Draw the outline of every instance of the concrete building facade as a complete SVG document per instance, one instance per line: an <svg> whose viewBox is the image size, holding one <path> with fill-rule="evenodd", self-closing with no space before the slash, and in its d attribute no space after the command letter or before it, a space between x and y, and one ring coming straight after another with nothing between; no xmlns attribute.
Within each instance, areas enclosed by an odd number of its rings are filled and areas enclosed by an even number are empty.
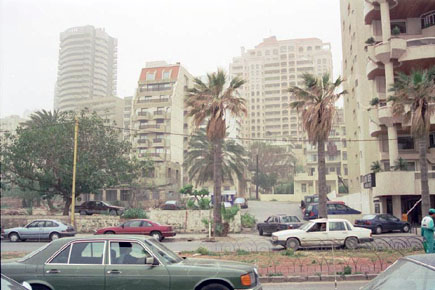
<svg viewBox="0 0 435 290"><path fill-rule="evenodd" d="M344 88L349 92L344 102L348 139L360 140L348 143L349 167L349 184L351 193L360 193L368 197L372 212L388 212L400 217L410 209L420 198L420 168L417 145L410 132L410 124L392 115L391 104L387 100L391 94L389 90L394 83L394 78L397 72L408 73L415 69L425 69L435 65L435 1L421 0L410 1L402 0L376 0L366 1L342 0L341 6L343 65ZM435 193L435 118L431 117L431 130L428 140L429 186L431 194ZM369 186L365 177L370 173L373 162L379 162L383 171L376 174L376 186ZM392 168L400 157L408 162L408 171L393 171ZM414 223L420 219L421 213L418 206L409 217ZM431 196L432 205L435 205L435 196Z"/></svg>

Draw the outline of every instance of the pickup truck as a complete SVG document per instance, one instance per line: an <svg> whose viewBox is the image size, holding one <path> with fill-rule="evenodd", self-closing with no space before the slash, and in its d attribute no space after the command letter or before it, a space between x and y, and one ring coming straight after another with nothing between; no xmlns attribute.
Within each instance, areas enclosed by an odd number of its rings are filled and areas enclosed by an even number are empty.
<svg viewBox="0 0 435 290"><path fill-rule="evenodd" d="M80 215L84 215L101 214L107 213L111 215L121 215L124 211L125 208L117 206L114 206L102 201L87 201L78 206L75 206L75 211L76 213L80 213Z"/></svg>

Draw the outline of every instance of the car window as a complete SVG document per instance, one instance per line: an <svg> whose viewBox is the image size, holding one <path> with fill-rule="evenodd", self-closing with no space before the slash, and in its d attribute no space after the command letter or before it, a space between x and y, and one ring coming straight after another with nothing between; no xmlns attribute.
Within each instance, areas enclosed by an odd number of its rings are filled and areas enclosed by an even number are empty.
<svg viewBox="0 0 435 290"><path fill-rule="evenodd" d="M95 206L96 202L95 201L92 201L88 202L86 205L86 203L83 205L88 206L90 207Z"/></svg>
<svg viewBox="0 0 435 290"><path fill-rule="evenodd" d="M364 215L362 218L362 220L371 220L375 218L377 216L375 215Z"/></svg>
<svg viewBox="0 0 435 290"><path fill-rule="evenodd" d="M399 260L362 289L367 289L365 290L374 289L380 290L401 289L428 290L434 289L435 281L435 271L407 260Z"/></svg>
<svg viewBox="0 0 435 290"><path fill-rule="evenodd" d="M152 225L152 224L146 221L143 221L142 226L143 227L151 227Z"/></svg>
<svg viewBox="0 0 435 290"><path fill-rule="evenodd" d="M329 210L336 210L336 205L334 204L327 204L328 211Z"/></svg>
<svg viewBox="0 0 435 290"><path fill-rule="evenodd" d="M329 231L346 231L345 226L343 222L329 222Z"/></svg>
<svg viewBox="0 0 435 290"><path fill-rule="evenodd" d="M70 245L63 250L48 263L54 264L52 263L59 264L67 264L68 262L69 255L71 246Z"/></svg>
<svg viewBox="0 0 435 290"><path fill-rule="evenodd" d="M347 206L340 204L335 204L336 209L339 210L346 210L349 208Z"/></svg>
<svg viewBox="0 0 435 290"><path fill-rule="evenodd" d="M35 228L44 227L44 225L45 221L35 221L33 222L26 227L28 228Z"/></svg>
<svg viewBox="0 0 435 290"><path fill-rule="evenodd" d="M163 258L166 262L166 263L171 264L177 263L182 261L182 259L176 254L161 243L153 239L147 239L149 240L145 240L145 244L155 253L156 253Z"/></svg>
<svg viewBox="0 0 435 290"><path fill-rule="evenodd" d="M150 253L139 244L134 242L110 242L110 264L145 264L147 257L152 257Z"/></svg>
<svg viewBox="0 0 435 290"><path fill-rule="evenodd" d="M399 219L391 215L387 215L387 219L390 221L396 222L401 221Z"/></svg>
<svg viewBox="0 0 435 290"><path fill-rule="evenodd" d="M103 260L103 255L105 242L78 242L78 243L74 243L72 247L70 260L69 264L102 264Z"/></svg>
<svg viewBox="0 0 435 290"><path fill-rule="evenodd" d="M350 223L346 221L345 224L348 231L351 231L352 229L352 227Z"/></svg>
<svg viewBox="0 0 435 290"><path fill-rule="evenodd" d="M312 211L313 210L313 206L311 204L307 209L307 211Z"/></svg>
<svg viewBox="0 0 435 290"><path fill-rule="evenodd" d="M46 221L45 223L45 227L58 227L59 225L51 221Z"/></svg>
<svg viewBox="0 0 435 290"><path fill-rule="evenodd" d="M318 222L320 223L315 223L315 225L314 226L310 228L309 232L322 232L326 231L326 222Z"/></svg>
<svg viewBox="0 0 435 290"><path fill-rule="evenodd" d="M142 222L143 221L138 220L135 220L127 222L124 224L124 227L140 227Z"/></svg>
<svg viewBox="0 0 435 290"><path fill-rule="evenodd" d="M267 224L267 222L271 222L272 221L272 217L268 217L265 221Z"/></svg>
<svg viewBox="0 0 435 290"><path fill-rule="evenodd" d="M384 215L380 215L379 218L380 221L386 222L387 221L387 217Z"/></svg>
<svg viewBox="0 0 435 290"><path fill-rule="evenodd" d="M300 220L295 216L285 216L281 217L282 222L286 223L295 222L300 222Z"/></svg>

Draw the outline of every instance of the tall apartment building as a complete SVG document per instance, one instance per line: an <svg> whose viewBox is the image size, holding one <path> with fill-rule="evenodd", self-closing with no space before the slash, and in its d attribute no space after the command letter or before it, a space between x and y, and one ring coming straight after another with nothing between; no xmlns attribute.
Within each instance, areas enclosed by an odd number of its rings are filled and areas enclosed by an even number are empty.
<svg viewBox="0 0 435 290"><path fill-rule="evenodd" d="M435 1L423 0L408 1L404 0L372 0L368 1L342 0L341 6L343 65L344 88L349 92L344 102L348 138L362 141L348 143L349 166L349 184L351 193L363 193L371 211L391 213L400 217L402 213L406 213L420 198L420 169L417 145L410 132L410 123L404 123L402 118L394 117L391 110L391 104L386 101L391 94L389 90L394 83L394 77L397 72L408 73L415 69L424 69L435 65ZM435 130L435 118L431 118L431 132L428 138L429 143L428 155L430 192L435 194ZM376 185L372 187L365 177L371 172L370 166L377 161L381 163L383 171L376 174ZM408 162L408 171L391 171L400 156ZM418 208L412 214L411 221L417 221L421 212ZM379 98L379 105L370 106L370 101L375 98ZM396 27L400 30L400 35L392 35L391 30ZM435 196L431 195L431 206L435 206ZM364 43L371 37L375 40L373 44Z"/></svg>
<svg viewBox="0 0 435 290"><path fill-rule="evenodd" d="M117 40L109 35L101 28L95 28L92 26L88 25L86 26L70 28L60 34L60 44L58 66L58 75L55 90L54 105L54 109L62 111L78 111L85 107L104 116L110 116L112 121L116 121L118 125L122 125L122 116L115 112L119 110L114 108L120 103L120 99L116 97L117 77ZM108 109L111 113L107 113Z"/></svg>
<svg viewBox="0 0 435 290"><path fill-rule="evenodd" d="M163 200L176 198L182 183L184 154L184 144L188 139L183 137L184 131L188 132L188 124L185 118L184 100L187 88L192 82L193 78L185 68L178 63L173 65L162 62L149 62L142 70L138 83L138 88L132 106L131 124L135 134L131 136L132 143L139 158L149 158L154 161L155 169L152 180L153 184L153 190L144 190L142 196L144 200Z"/></svg>
<svg viewBox="0 0 435 290"><path fill-rule="evenodd" d="M295 99L288 92L288 87L296 85L302 85L302 74L307 73L318 75L326 73L332 74L332 57L329 43L325 43L317 38L278 40L273 36L265 39L253 49L241 49L241 56L235 57L230 65L230 73L231 77L238 76L247 82L239 92L247 101L248 115L242 124L242 137L247 138L265 138L304 139L304 134L299 117L296 111L289 108L289 103Z"/></svg>
<svg viewBox="0 0 435 290"><path fill-rule="evenodd" d="M123 136L124 140L130 140L131 132L131 119L132 109L133 97L131 96L129 96L124 98L124 102L123 119Z"/></svg>

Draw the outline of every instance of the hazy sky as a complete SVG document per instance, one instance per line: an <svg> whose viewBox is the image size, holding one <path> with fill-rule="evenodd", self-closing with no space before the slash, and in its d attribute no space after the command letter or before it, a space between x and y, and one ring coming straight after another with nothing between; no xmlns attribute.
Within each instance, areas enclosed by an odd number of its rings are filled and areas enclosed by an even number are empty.
<svg viewBox="0 0 435 290"><path fill-rule="evenodd" d="M240 47L251 48L261 42L263 38L275 35L278 40L296 38L317 37L327 42L331 42L334 61L334 75L341 73L341 42L339 0L140 0L0 0L0 116L4 117L13 114L22 115L25 110L43 109L52 109L54 89L56 79L59 43L59 33L71 27L87 25L104 28L108 34L118 39L118 97L133 96L141 69L147 61L164 60L170 63L180 62L194 75L202 75L222 67L228 70L228 66L234 56L240 55Z"/></svg>

